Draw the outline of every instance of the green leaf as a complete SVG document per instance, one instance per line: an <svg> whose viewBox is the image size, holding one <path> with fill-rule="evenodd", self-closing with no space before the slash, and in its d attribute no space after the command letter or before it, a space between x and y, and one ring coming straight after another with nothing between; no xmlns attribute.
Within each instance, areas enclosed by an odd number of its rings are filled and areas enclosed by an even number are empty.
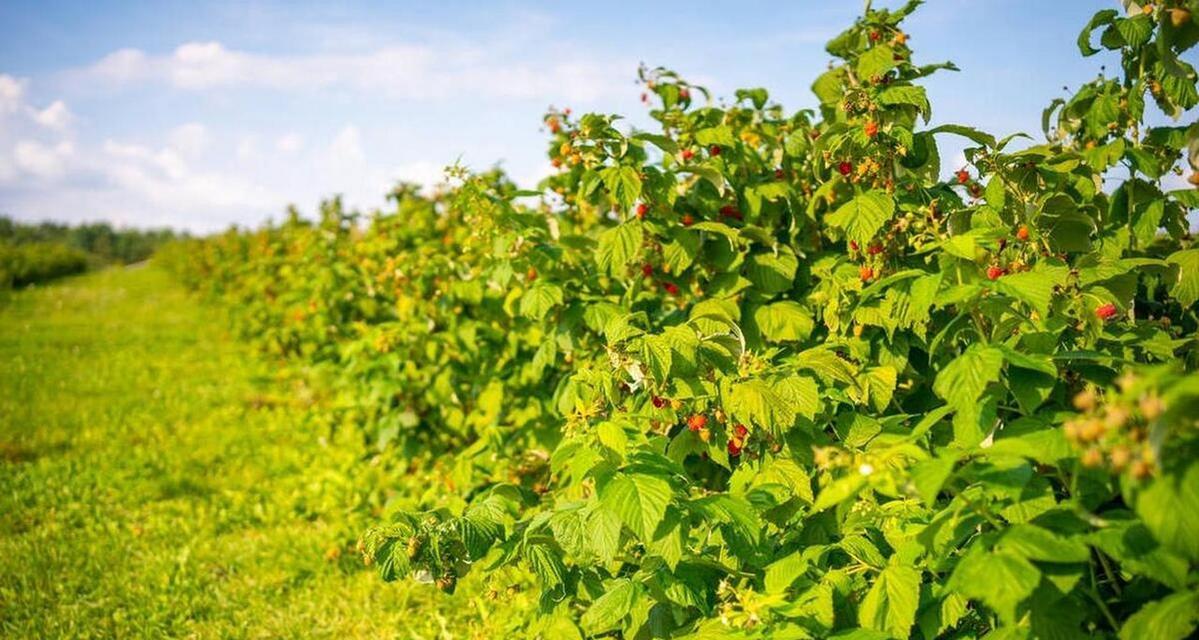
<svg viewBox="0 0 1199 640"><path fill-rule="evenodd" d="M599 267L614 276L623 275L631 261L638 256L642 242L642 227L640 222L636 220L629 220L606 231L599 236L596 260Z"/></svg>
<svg viewBox="0 0 1199 640"><path fill-rule="evenodd" d="M988 551L975 547L959 561L948 583L949 588L968 598L980 601L993 610L1006 624L1015 624L1017 617L1016 612L1021 603L1031 596L1040 582L1041 572L1027 560L1011 551Z"/></svg>
<svg viewBox="0 0 1199 640"><path fill-rule="evenodd" d="M1170 293L1183 305L1189 307L1199 300L1199 249L1188 249L1173 253L1167 258L1168 262L1178 266L1178 279L1172 284Z"/></svg>
<svg viewBox="0 0 1199 640"><path fill-rule="evenodd" d="M766 569L764 579L764 585L767 593L772 594L782 593L788 588L802 575L807 571L810 563L802 552L795 552L770 564Z"/></svg>
<svg viewBox="0 0 1199 640"><path fill-rule="evenodd" d="M976 343L971 345L960 355L940 370L936 378L933 387L935 393L960 412L974 409L988 385L998 380L1004 361L1003 352L994 347Z"/></svg>
<svg viewBox="0 0 1199 640"><path fill-rule="evenodd" d="M1140 640L1144 639L1163 640L1180 640L1191 637L1199 620L1199 592L1191 592L1175 593L1161 600L1147 604L1129 618L1120 629L1119 636L1121 640Z"/></svg>
<svg viewBox="0 0 1199 640"><path fill-rule="evenodd" d="M1135 510L1155 538L1167 548L1188 558L1194 562L1199 562L1199 512L1199 463L1193 463L1181 474L1168 474L1155 479L1136 499Z"/></svg>
<svg viewBox="0 0 1199 640"><path fill-rule="evenodd" d="M672 497L672 493L669 483L660 477L636 473L632 474L618 473L602 489L600 499L605 507L615 512L630 530L644 542L652 541L655 530L661 520Z"/></svg>
<svg viewBox="0 0 1199 640"><path fill-rule="evenodd" d="M537 320L542 320L550 310L562 303L564 294L562 289L557 285L543 282L539 282L526 291L522 297L520 305L520 315Z"/></svg>
<svg viewBox="0 0 1199 640"><path fill-rule="evenodd" d="M827 223L844 231L847 239L852 240L865 247L884 224L893 216L895 208L894 200L884 190L873 190L860 194L825 217Z"/></svg>
<svg viewBox="0 0 1199 640"><path fill-rule="evenodd" d="M1100 51L1091 45L1090 38L1093 31L1100 26L1111 23L1118 15L1117 11L1110 9L1104 9L1094 14L1080 34L1077 41L1078 47L1083 56L1090 56Z"/></svg>
<svg viewBox="0 0 1199 640"><path fill-rule="evenodd" d="M746 262L745 276L763 291L767 293L780 293L791 289L798 266L798 261L795 255L788 251L780 251L776 253L760 253L750 256Z"/></svg>
<svg viewBox="0 0 1199 640"><path fill-rule="evenodd" d="M886 632L895 638L905 639L909 637L919 603L921 576L921 572L915 568L895 565L889 565L879 574L859 607L859 625Z"/></svg>
<svg viewBox="0 0 1199 640"><path fill-rule="evenodd" d="M995 147L997 143L995 138L991 135L973 128L962 125L948 124L935 127L927 132L932 134L941 133L950 133L964 137L978 144L991 148Z"/></svg>
<svg viewBox="0 0 1199 640"><path fill-rule="evenodd" d="M1089 561L1090 553L1086 544L1075 539L1065 538L1035 525L1025 523L1012 525L1002 536L996 545L996 549L1008 550L1030 560L1054 563L1083 563Z"/></svg>
<svg viewBox="0 0 1199 640"><path fill-rule="evenodd" d="M882 91L879 95L879 102L885 105L905 105L914 106L923 117L926 125L931 117L931 108L924 87L910 85L908 86L892 86Z"/></svg>
<svg viewBox="0 0 1199 640"><path fill-rule="evenodd" d="M640 585L624 578L611 582L600 597L594 601L580 619L580 623L587 634L593 635L616 629L625 616L629 614L642 590Z"/></svg>
<svg viewBox="0 0 1199 640"><path fill-rule="evenodd" d="M866 476L859 474L857 470L853 470L847 475L834 480L830 483L820 492L812 509L813 513L817 513L853 497L865 487L867 480Z"/></svg>
<svg viewBox="0 0 1199 640"><path fill-rule="evenodd" d="M641 195L642 185L639 173L634 167L621 165L603 168L599 173L607 190L620 205L625 210L631 209Z"/></svg>
<svg viewBox="0 0 1199 640"><path fill-rule="evenodd" d="M762 337L768 342L778 342L801 341L806 340L811 334L814 328L814 320L810 312L800 303L790 300L785 300L757 307L753 312L753 318Z"/></svg>
<svg viewBox="0 0 1199 640"><path fill-rule="evenodd" d="M1056 287L1064 286L1069 275L1069 267L1057 266L1039 263L1032 270L1003 276L989 284L994 289L1026 303L1044 317L1048 314L1049 305Z"/></svg>
<svg viewBox="0 0 1199 640"><path fill-rule="evenodd" d="M667 337L660 335L647 336L642 339L641 359L648 366L650 373L656 381L662 383L666 381L672 366L672 351L670 343Z"/></svg>
<svg viewBox="0 0 1199 640"><path fill-rule="evenodd" d="M725 125L718 126L697 130L695 136L696 142L701 145L708 146L712 145L729 146L733 146L736 142L731 129Z"/></svg>
<svg viewBox="0 0 1199 640"><path fill-rule="evenodd" d="M856 74L861 81L865 82L877 77L881 77L885 73L896 66L894 50L888 45L882 44L874 47L864 53L859 57L855 67Z"/></svg>

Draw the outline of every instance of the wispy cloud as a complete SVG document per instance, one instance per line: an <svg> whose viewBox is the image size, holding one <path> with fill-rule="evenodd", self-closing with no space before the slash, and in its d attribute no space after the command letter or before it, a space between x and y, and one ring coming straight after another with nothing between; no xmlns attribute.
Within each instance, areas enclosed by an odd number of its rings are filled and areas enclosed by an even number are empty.
<svg viewBox="0 0 1199 640"><path fill-rule="evenodd" d="M538 60L498 58L486 49L462 45L393 44L362 53L336 54L268 55L232 49L217 41L184 43L167 54L153 54L137 49L122 49L109 54L94 63L68 73L70 80L111 89L153 83L188 91L251 88L291 92L330 89L380 92L388 95L416 99L439 98L467 95L495 98L544 98L549 95L572 101L589 101L628 90L628 79L634 64L630 61L603 61L581 56Z"/></svg>

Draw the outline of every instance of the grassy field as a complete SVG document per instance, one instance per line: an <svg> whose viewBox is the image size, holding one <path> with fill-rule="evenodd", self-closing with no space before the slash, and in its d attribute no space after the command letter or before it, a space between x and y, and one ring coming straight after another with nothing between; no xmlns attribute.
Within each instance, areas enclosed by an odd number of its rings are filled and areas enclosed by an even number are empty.
<svg viewBox="0 0 1199 640"><path fill-rule="evenodd" d="M445 598L423 585L383 585L352 551L378 493L362 489L386 482L350 443L328 443L328 433L306 419L304 388L283 379L225 332L219 316L196 302L155 268L113 269L22 292L0 303L0 637L388 637L411 638L490 637L496 622L475 588Z"/></svg>

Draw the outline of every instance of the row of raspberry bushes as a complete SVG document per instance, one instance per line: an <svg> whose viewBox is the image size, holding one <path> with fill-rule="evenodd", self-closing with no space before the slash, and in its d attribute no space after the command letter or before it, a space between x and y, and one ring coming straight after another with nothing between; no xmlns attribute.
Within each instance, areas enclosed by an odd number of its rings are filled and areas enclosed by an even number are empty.
<svg viewBox="0 0 1199 640"><path fill-rule="evenodd" d="M175 245L162 253L187 282L227 304L239 328L267 351L312 369L343 424L358 425L386 459L412 465L415 482L394 495L384 523L364 535L364 555L389 580L417 576L451 593L465 572L524 566L541 590L540 616L513 619L513 632L538 637L928 638L941 637L1188 637L1199 615L1199 376L1199 254L1187 227L1199 190L1163 186L1199 155L1199 126L1146 126L1147 108L1183 119L1198 103L1195 69L1180 56L1199 40L1195 0L1097 12L1078 39L1084 56L1110 49L1122 58L1118 77L1099 77L1046 109L1041 144L1019 134L1001 139L962 124L926 128L932 111L920 80L953 64L916 65L901 23L919 3L867 13L826 48L839 61L813 83L820 109L788 113L761 89L741 90L725 105L663 68L639 73L657 132L629 131L615 116L554 111L546 116L554 174L533 191L520 191L500 174L453 173L448 185L429 197L406 185L395 190L395 210L362 218L329 201L316 222L300 220ZM963 136L968 164L944 181L937 136Z"/></svg>

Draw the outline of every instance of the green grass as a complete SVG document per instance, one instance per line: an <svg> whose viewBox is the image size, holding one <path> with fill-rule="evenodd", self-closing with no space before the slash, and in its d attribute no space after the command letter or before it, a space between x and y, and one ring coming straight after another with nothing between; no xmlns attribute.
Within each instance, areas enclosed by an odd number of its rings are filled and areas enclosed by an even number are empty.
<svg viewBox="0 0 1199 640"><path fill-rule="evenodd" d="M374 637L433 638L494 637L494 605L474 595L485 589L466 580L456 596L445 598L426 585L382 584L352 551L358 535L378 511L379 488L388 484L386 465L369 465L351 436L335 439L308 417L309 391L281 376L227 334L219 315L197 303L155 268L109 270L18 293L0 303L0 637L248 637Z"/></svg>

